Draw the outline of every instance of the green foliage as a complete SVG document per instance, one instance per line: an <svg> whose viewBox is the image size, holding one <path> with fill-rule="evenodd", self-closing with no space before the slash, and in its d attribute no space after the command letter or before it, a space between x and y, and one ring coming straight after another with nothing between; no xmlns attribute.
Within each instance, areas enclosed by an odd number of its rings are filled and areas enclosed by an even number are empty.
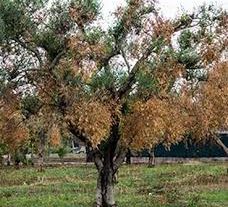
<svg viewBox="0 0 228 207"><path fill-rule="evenodd" d="M206 26L211 25L211 22L215 22L214 21L218 15L219 14L220 14L222 10L219 7L219 9L214 6L216 5L211 4L207 5L206 3L202 5L199 9L200 15L201 13L200 18L201 16L200 20L200 24L199 24L201 28L205 28Z"/></svg>
<svg viewBox="0 0 228 207"><path fill-rule="evenodd" d="M48 30L46 31L42 31L44 32L35 35L34 37L34 41L39 47L44 48L47 52L49 56L50 60L53 60L59 52L63 50L64 46L64 38L65 37L56 35L56 33L52 30Z"/></svg>
<svg viewBox="0 0 228 207"><path fill-rule="evenodd" d="M6 71L4 71L1 67L0 70L0 95L2 93L4 88L5 88L7 76Z"/></svg>
<svg viewBox="0 0 228 207"><path fill-rule="evenodd" d="M178 62L186 66L187 69L191 68L195 69L200 60L200 54L198 54L197 49L196 43L198 40L198 36L189 30L184 30L184 32L183 30L178 38L179 50L176 54Z"/></svg>
<svg viewBox="0 0 228 207"><path fill-rule="evenodd" d="M114 36L117 41L122 39L123 35L123 33L125 26L124 28L124 23L122 21L118 21L111 29L110 27L109 33Z"/></svg>
<svg viewBox="0 0 228 207"><path fill-rule="evenodd" d="M188 14L185 13L181 15L180 20L179 18L180 23L185 24L192 21L192 17Z"/></svg>
<svg viewBox="0 0 228 207"><path fill-rule="evenodd" d="M16 164L19 164L21 162L25 164L27 163L26 160L26 159L25 155L23 151L19 151L19 150L15 152L14 157L13 157Z"/></svg>
<svg viewBox="0 0 228 207"><path fill-rule="evenodd" d="M94 27L96 28L88 29L90 30L86 31L86 41L88 41L91 45L92 43L92 45L97 43L98 42L103 38L105 33L104 34L104 30L103 32L102 29L98 27Z"/></svg>
<svg viewBox="0 0 228 207"><path fill-rule="evenodd" d="M15 1L7 1L1 0L0 5L0 19L1 27L0 25L3 34L2 39L5 37L7 38L7 36L18 36L22 33L24 33L26 28L28 28L28 20L26 16L24 8L18 7L19 6L17 2Z"/></svg>
<svg viewBox="0 0 228 207"><path fill-rule="evenodd" d="M36 30L35 24L34 23L34 19L32 18L32 14L43 6L46 1L38 0L39 1L33 0L0 0L0 41L11 38L18 38L31 32L35 30Z"/></svg>
<svg viewBox="0 0 228 207"><path fill-rule="evenodd" d="M114 83L116 79L115 76L115 74L109 70L105 71L107 70L103 70L95 76L93 78L91 82L91 85L94 90L98 89L99 88L110 88Z"/></svg>
<svg viewBox="0 0 228 207"><path fill-rule="evenodd" d="M60 34L65 35L74 25L71 19L69 12L69 5L67 2L55 1L52 5L52 6L48 12L50 13L50 18L48 22L48 28L57 34Z"/></svg>
<svg viewBox="0 0 228 207"><path fill-rule="evenodd" d="M138 73L136 79L137 77L137 82L139 87L138 91L142 91L140 92L147 91L149 93L156 93L157 89L157 82L155 77L153 77L153 74L148 72L140 71L142 72Z"/></svg>
<svg viewBox="0 0 228 207"><path fill-rule="evenodd" d="M71 0L71 4L72 6L76 6L80 8L81 9L81 13L85 14L85 19L86 17L86 13L87 14L89 13L95 16L97 16L99 14L101 6L100 0ZM84 21L86 22L86 18Z"/></svg>
<svg viewBox="0 0 228 207"><path fill-rule="evenodd" d="M45 23L40 30L35 33L33 37L33 41L40 47L45 49L47 52L49 56L50 60L53 60L59 52L60 52L64 49L65 45L65 41L66 35L69 31L74 25L69 15L69 6L66 1L66 3L62 3L59 1L55 1L52 6L51 9L46 11L46 12L49 16L48 20L43 20Z"/></svg>
<svg viewBox="0 0 228 207"><path fill-rule="evenodd" d="M184 50L189 48L192 47L192 43L193 33L189 30L183 30L185 31L181 32L180 37L179 35L178 41L180 48Z"/></svg>
<svg viewBox="0 0 228 207"><path fill-rule="evenodd" d="M5 39L5 24L2 18L0 18L0 42Z"/></svg>
<svg viewBox="0 0 228 207"><path fill-rule="evenodd" d="M1 156L7 153L7 146L4 144L0 143L0 159L1 161ZM1 164L1 163L0 162L0 164Z"/></svg>
<svg viewBox="0 0 228 207"><path fill-rule="evenodd" d="M200 59L200 57L198 53L192 48L188 48L183 50L181 50L178 54L177 52L178 57L178 61L186 66L187 69L196 66Z"/></svg>
<svg viewBox="0 0 228 207"><path fill-rule="evenodd" d="M39 110L41 106L41 104L37 96L33 95L26 95L26 96L22 98L21 105L22 112L25 117L28 118L32 115L36 115Z"/></svg>
<svg viewBox="0 0 228 207"><path fill-rule="evenodd" d="M69 149L68 148L64 146L62 146L58 147L58 149L56 151L57 155L58 153L59 158L63 159L62 158L69 152Z"/></svg>
<svg viewBox="0 0 228 207"><path fill-rule="evenodd" d="M113 68L113 70L105 69L100 71L92 77L90 84L90 87L92 91L96 91L98 89L109 89L113 87L117 87L125 80L126 76L126 72L122 70L120 70Z"/></svg>

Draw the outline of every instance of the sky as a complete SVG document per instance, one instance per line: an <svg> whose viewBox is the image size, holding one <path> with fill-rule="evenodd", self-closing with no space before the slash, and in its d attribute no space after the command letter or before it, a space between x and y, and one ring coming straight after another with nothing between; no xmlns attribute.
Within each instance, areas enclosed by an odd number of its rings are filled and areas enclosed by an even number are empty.
<svg viewBox="0 0 228 207"><path fill-rule="evenodd" d="M228 10L228 0L216 0L218 1L212 0L159 0L162 13L165 17L170 18L174 17L176 15L174 14L180 13L184 8L184 11L191 11L204 3L214 3L219 6L221 6L225 9ZM124 0L102 0L103 4L103 11L104 17L106 20L110 18L111 13L115 10L116 7L120 5L124 5Z"/></svg>

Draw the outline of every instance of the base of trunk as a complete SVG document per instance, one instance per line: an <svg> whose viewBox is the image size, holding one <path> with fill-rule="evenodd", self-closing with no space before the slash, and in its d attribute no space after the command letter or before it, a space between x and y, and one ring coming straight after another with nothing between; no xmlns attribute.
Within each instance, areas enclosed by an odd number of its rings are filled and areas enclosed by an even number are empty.
<svg viewBox="0 0 228 207"><path fill-rule="evenodd" d="M41 157L39 157L38 162L38 170L36 171L40 172L44 172L44 159L41 155Z"/></svg>
<svg viewBox="0 0 228 207"><path fill-rule="evenodd" d="M40 167L36 170L39 172L44 172L45 171L43 167Z"/></svg>
<svg viewBox="0 0 228 207"><path fill-rule="evenodd" d="M130 165L131 163L131 152L129 148L126 155L126 164Z"/></svg>
<svg viewBox="0 0 228 207"><path fill-rule="evenodd" d="M113 180L115 176L113 175L113 171L109 170L108 171L107 168L102 172L101 171L98 177L97 183L96 202L96 207L115 207L117 206L115 202L114 195L114 184Z"/></svg>
<svg viewBox="0 0 228 207"><path fill-rule="evenodd" d="M155 156L154 149L151 149L149 153L149 158L148 167L151 167L149 168L155 167Z"/></svg>
<svg viewBox="0 0 228 207"><path fill-rule="evenodd" d="M110 205L104 205L94 204L94 207L117 207L117 205L116 204Z"/></svg>

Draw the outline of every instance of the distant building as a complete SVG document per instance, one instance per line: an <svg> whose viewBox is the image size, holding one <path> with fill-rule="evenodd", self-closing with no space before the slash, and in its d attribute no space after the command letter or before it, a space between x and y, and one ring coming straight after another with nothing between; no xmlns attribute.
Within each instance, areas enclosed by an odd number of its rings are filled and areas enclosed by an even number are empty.
<svg viewBox="0 0 228 207"><path fill-rule="evenodd" d="M170 149L171 150L166 150L164 146L160 145L155 149L155 156L160 157L184 157L188 158L193 157L225 157L227 156L223 149L214 142L212 140L205 143L196 144L191 142L191 140L187 141L183 141L176 145L172 145ZM223 131L219 131L219 136L224 145L228 147L228 131L224 130Z"/></svg>

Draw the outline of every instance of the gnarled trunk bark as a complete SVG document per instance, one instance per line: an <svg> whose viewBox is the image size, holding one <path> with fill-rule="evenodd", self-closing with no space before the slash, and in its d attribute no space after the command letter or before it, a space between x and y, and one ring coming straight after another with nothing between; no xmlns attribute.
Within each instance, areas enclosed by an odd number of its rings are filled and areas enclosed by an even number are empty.
<svg viewBox="0 0 228 207"><path fill-rule="evenodd" d="M116 205L114 197L114 185L116 182L116 178L115 176L119 168L123 162L126 156L126 148L121 148L118 144L120 137L119 128L120 130L120 121L118 116L114 114L113 117L113 124L111 128L110 135L106 141L101 143L96 149L93 149L93 154L94 162L98 171L98 175L96 193L96 207L115 207ZM91 143L89 138L85 136L70 123L69 124L69 130L89 147L91 147Z"/></svg>
<svg viewBox="0 0 228 207"><path fill-rule="evenodd" d="M96 156L95 158L95 162L98 170L97 189L96 198L96 206L99 207L113 207L117 205L115 205L114 192L114 175L116 171L114 169L114 156L113 152L111 148L107 147L102 157L101 154Z"/></svg>
<svg viewBox="0 0 228 207"><path fill-rule="evenodd" d="M116 182L117 184L117 175L116 177L119 168L123 162L126 155L126 151L124 150L120 151L117 156L114 157L111 150L110 151L108 150L104 156L97 154L94 156L94 160L97 168L98 170L97 189L96 190L96 207L115 207L117 206L115 202L114 195L114 186Z"/></svg>
<svg viewBox="0 0 228 207"><path fill-rule="evenodd" d="M97 181L97 185L96 200L96 206L99 207L114 207L116 206L114 196L114 184L113 179L114 175L111 169L104 169L103 171L99 173Z"/></svg>

